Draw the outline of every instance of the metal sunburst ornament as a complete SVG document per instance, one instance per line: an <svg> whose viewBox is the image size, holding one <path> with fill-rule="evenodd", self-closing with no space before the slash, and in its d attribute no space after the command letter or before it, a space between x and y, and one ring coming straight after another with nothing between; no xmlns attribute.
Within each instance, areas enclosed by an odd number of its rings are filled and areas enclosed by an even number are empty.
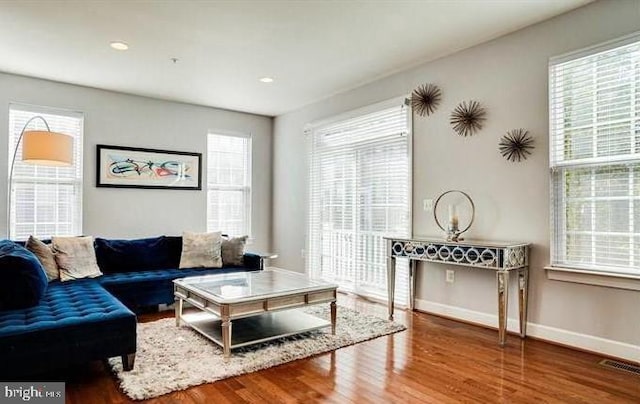
<svg viewBox="0 0 640 404"><path fill-rule="evenodd" d="M482 128L482 123L485 119L486 111L477 101L469 101L468 104L465 100L455 108L450 117L450 123L455 131L461 136L465 136L466 137L473 134Z"/></svg>
<svg viewBox="0 0 640 404"><path fill-rule="evenodd" d="M528 156L532 154L531 152L534 148L533 144L534 140L529 134L527 130L521 128L519 129L515 129L508 131L506 135L502 137L499 143L499 148L500 152L508 161L519 162L522 160L526 160Z"/></svg>
<svg viewBox="0 0 640 404"><path fill-rule="evenodd" d="M441 91L435 84L425 84L418 87L412 92L411 99L411 106L418 115L423 116L427 116L434 112L441 100Z"/></svg>

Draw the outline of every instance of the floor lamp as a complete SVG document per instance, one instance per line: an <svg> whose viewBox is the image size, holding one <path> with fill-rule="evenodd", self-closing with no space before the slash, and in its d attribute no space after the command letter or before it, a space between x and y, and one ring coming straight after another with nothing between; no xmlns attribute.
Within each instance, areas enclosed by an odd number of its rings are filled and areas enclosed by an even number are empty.
<svg viewBox="0 0 640 404"><path fill-rule="evenodd" d="M73 139L71 136L51 131L47 121L41 116L34 116L26 122L21 132L15 147L9 173L7 204L7 238L11 239L11 220L12 184L14 167L19 146L22 140L22 161L30 164L52 166L68 166L72 164L73 146ZM33 130L26 130L30 123L38 119L44 123L47 131Z"/></svg>

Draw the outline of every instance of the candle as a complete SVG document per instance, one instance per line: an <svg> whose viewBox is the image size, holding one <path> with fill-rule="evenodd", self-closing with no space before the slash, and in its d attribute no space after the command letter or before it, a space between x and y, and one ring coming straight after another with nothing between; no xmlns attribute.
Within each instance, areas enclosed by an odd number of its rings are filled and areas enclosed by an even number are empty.
<svg viewBox="0 0 640 404"><path fill-rule="evenodd" d="M458 227L458 217L455 205L450 205L448 206L449 210L449 222L451 227L455 229L459 228Z"/></svg>

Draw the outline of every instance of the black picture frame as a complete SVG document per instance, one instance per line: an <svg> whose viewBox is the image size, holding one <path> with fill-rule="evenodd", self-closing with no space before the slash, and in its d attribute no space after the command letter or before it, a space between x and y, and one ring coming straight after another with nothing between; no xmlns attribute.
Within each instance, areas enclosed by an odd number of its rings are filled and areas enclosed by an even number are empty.
<svg viewBox="0 0 640 404"><path fill-rule="evenodd" d="M168 189L175 190L202 190L202 153L145 148L99 144L96 147L96 186L108 188Z"/></svg>

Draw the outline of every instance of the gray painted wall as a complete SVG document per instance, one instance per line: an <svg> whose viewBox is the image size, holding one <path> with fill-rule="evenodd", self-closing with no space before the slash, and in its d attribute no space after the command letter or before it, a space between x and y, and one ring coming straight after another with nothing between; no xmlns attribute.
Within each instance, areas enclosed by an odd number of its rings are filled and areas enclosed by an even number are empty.
<svg viewBox="0 0 640 404"><path fill-rule="evenodd" d="M270 174L272 163L272 118L218 109L165 101L31 78L0 73L0 145L7 145L8 118L9 102L16 102L81 111L85 117L84 144L83 232L90 235L129 238L166 234L179 235L183 230L206 231L206 191L152 190L95 188L96 144L108 144L198 152L203 152L203 168L206 168L206 141L209 129L251 133L253 137L253 158L252 231L256 241L250 248L268 250L270 246L271 188ZM8 158L7 146L3 146L0 155L0 205L3 212L6 208L6 190ZM0 232L6 235L6 224L3 219L0 223ZM206 183L206 170L203 179L203 187Z"/></svg>
<svg viewBox="0 0 640 404"><path fill-rule="evenodd" d="M427 82L437 83L443 91L443 102L431 118L414 118L413 230L415 235L435 235L439 233L430 213L422 211L422 199L433 198L447 189L461 189L473 196L477 206L477 220L468 236L476 238L532 242L529 321L533 323L640 346L640 292L548 280L543 267L549 263L549 221L547 65L549 57L578 49L640 30L640 0L613 0L597 2L547 21L492 41L394 75L276 118L274 124L274 177L273 248L281 255L274 265L303 272L307 205L307 158L303 126L307 123L390 98L407 94L418 85ZM451 285L444 282L444 265L425 264L428 270L419 271L417 298L474 311L495 314L496 306L494 273L456 268L456 282ZM448 115L458 102L469 99L479 100L488 110L487 121L482 131L469 139L455 135L448 123ZM508 163L497 152L497 142L507 129L526 127L535 138L535 152L531 158L520 164ZM510 318L517 319L515 300L511 300Z"/></svg>

